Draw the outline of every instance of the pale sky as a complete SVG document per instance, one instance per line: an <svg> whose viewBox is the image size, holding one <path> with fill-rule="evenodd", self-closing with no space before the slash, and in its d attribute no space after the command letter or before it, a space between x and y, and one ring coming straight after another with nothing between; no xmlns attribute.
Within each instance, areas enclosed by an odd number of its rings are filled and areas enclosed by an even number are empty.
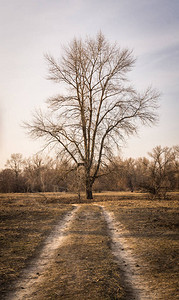
<svg viewBox="0 0 179 300"><path fill-rule="evenodd" d="M44 56L47 52L59 59L62 53L62 46L68 43L75 37L95 36L101 30L108 40L112 42L116 41L122 48L127 47L133 50L134 55L137 59L134 69L130 74L130 78L139 91L144 89L151 85L161 92L161 96L159 113L160 119L158 125L150 128L142 126L139 131L139 135L128 139L126 146L121 148L123 157L143 157L157 145L170 147L179 144L179 123L178 119L179 109L179 0L7 0L0 0L0 168L3 168L5 163L12 153L22 153L23 157L28 157L38 152L42 148L43 142L31 140L21 126L24 120L29 121L35 108L44 107L45 100L60 91L58 85L47 80L48 71Z"/></svg>

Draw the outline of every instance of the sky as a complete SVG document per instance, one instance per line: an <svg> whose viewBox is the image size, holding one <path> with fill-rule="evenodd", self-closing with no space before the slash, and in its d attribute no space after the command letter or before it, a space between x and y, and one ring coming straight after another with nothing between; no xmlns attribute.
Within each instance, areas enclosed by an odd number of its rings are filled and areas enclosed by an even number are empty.
<svg viewBox="0 0 179 300"><path fill-rule="evenodd" d="M6 162L10 157L12 153L22 153L23 157L29 157L38 152L43 146L43 142L38 140L34 141L27 135L22 125L24 121L31 121L34 109L39 108L44 109L46 99L60 92L58 85L48 80L48 68L44 56L48 52L56 58L61 58L63 46L67 44L74 38L83 38L87 36L95 37L100 30L111 43L115 42L123 48L127 47L132 50L137 60L129 78L140 92L151 85L161 93L159 113L159 123L152 127L141 127L137 135L126 139L126 143L121 148L121 154L124 158L131 157L135 158L144 156L158 145L171 147L179 143L179 123L178 119L179 109L179 0L173 0L51 0L0 0L0 169L4 167Z"/></svg>

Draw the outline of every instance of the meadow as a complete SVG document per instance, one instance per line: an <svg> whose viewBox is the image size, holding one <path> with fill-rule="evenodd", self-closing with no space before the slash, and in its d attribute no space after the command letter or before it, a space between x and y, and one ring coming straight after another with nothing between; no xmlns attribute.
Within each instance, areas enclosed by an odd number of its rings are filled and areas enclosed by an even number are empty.
<svg viewBox="0 0 179 300"><path fill-rule="evenodd" d="M78 217L74 220L73 228L70 232L69 241L56 255L56 259L49 268L45 275L46 280L40 285L41 294L33 299L72 299L74 294L82 300L85 292L73 287L73 293L66 290L66 294L59 290L59 282L61 282L61 287L66 288L68 272L71 279L69 287L75 279L71 273L78 269L79 274L83 274L87 281L80 275L77 279L88 291L89 299L95 298L100 299L99 295L103 295L103 299L129 299L130 290L125 291L125 284L122 280L122 274L111 254L111 238L99 207L101 206L113 215L117 224L122 224L126 241L137 261L142 274L149 286L156 294L153 299L163 299L170 300L177 299L178 279L178 207L179 193L171 193L168 200L150 200L146 194L138 193L127 193L108 192L104 193L94 194L94 199L87 202L82 194L80 202L76 194L56 193L20 194L0 194L0 242L1 246L0 253L0 278L1 282L0 289L1 298L5 297L12 284L16 281L24 268L28 266L30 260L38 255L47 237L58 221L62 220L66 213L71 211L76 203L81 206ZM71 260L80 262L78 268L76 263L72 269L70 262L67 267L65 260ZM91 232L84 240L76 234L81 233ZM93 219L88 219L91 213ZM102 218L100 224L98 215ZM64 269L67 274L64 276ZM84 257L88 258L84 262Z"/></svg>

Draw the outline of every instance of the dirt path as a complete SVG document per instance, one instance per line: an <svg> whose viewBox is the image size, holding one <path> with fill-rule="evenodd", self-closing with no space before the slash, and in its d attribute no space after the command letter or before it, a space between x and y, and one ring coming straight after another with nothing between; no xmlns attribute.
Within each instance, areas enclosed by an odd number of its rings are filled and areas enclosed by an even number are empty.
<svg viewBox="0 0 179 300"><path fill-rule="evenodd" d="M76 299L80 300L89 299L119 299L123 300L146 299L152 299L144 292L148 289L142 284L140 271L136 275L137 266L130 253L129 249L124 249L123 241L120 237L122 232L117 232L117 228L112 216L102 207L95 205L80 205L65 217L64 221L59 223L53 232L48 238L44 247L39 257L31 263L29 267L23 273L16 286L15 292L10 295L8 300L33 299L33 300L56 299Z"/></svg>
<svg viewBox="0 0 179 300"><path fill-rule="evenodd" d="M65 234L70 225L71 222L77 212L78 208L77 206L74 206L74 209L70 212L67 213L63 220L60 221L55 227L52 233L48 237L45 242L43 247L38 257L32 260L27 268L24 270L16 284L13 291L6 298L10 300L31 299L31 296L36 289L37 284L42 280L43 274L46 270L51 260L53 259L54 253L62 244L65 240L67 236Z"/></svg>
<svg viewBox="0 0 179 300"><path fill-rule="evenodd" d="M129 237L130 234L120 222L116 222L113 213L108 211L101 205L109 229L109 233L111 237L112 241L112 249L113 253L117 260L122 270L123 270L127 285L132 284L134 290L139 299L144 300L142 299L149 300L154 299L154 294L152 294L145 279L143 275L143 270L144 266L141 265L135 258L130 245L125 237Z"/></svg>

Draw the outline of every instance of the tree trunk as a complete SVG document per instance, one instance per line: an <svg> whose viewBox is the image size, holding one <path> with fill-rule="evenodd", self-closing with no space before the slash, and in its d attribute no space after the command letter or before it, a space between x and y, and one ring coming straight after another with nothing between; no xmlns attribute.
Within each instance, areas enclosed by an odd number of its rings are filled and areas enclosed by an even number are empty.
<svg viewBox="0 0 179 300"><path fill-rule="evenodd" d="M86 198L89 199L93 199L92 188L91 189L89 188L87 189L86 187Z"/></svg>
<svg viewBox="0 0 179 300"><path fill-rule="evenodd" d="M88 178L86 178L86 198L89 199L93 199L92 188L92 184L90 179Z"/></svg>

